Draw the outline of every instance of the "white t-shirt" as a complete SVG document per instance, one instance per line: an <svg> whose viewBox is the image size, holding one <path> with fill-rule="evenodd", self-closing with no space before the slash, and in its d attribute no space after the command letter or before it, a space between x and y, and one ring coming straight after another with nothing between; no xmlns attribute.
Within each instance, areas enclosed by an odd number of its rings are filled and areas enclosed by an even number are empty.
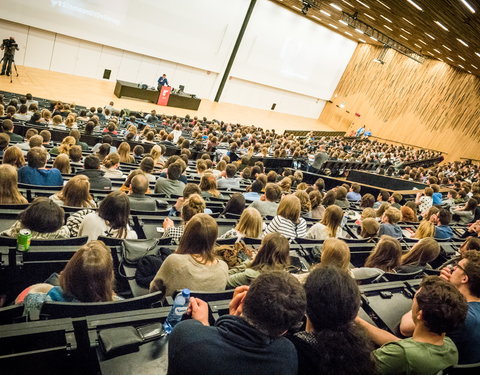
<svg viewBox="0 0 480 375"><path fill-rule="evenodd" d="M98 216L97 212L93 212L85 216L85 217L80 227L78 235L79 237L84 236L88 236L88 241L96 240L100 236L104 236L109 237L118 238L118 229L113 229L107 225L106 221ZM124 238L129 239L137 239L137 235L135 231L131 229L127 223L127 232Z"/></svg>

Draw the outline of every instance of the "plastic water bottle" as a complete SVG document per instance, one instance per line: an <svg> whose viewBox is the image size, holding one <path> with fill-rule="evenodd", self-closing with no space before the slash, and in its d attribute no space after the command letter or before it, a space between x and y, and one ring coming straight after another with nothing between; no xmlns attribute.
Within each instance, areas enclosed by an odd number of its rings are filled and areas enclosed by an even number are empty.
<svg viewBox="0 0 480 375"><path fill-rule="evenodd" d="M187 311L189 305L190 293L189 289L185 288L175 297L173 305L163 325L163 330L164 328L165 333L170 334L176 324L181 321L182 317Z"/></svg>

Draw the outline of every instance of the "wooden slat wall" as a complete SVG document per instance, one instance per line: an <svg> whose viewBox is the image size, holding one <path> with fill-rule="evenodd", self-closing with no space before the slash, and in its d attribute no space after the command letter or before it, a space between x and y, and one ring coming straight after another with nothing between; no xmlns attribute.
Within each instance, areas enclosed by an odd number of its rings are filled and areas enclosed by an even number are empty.
<svg viewBox="0 0 480 375"><path fill-rule="evenodd" d="M372 61L380 55L381 48L365 44L359 44L337 87L331 103L327 104L318 120L338 130L357 128L363 124L372 130L373 134L383 138L443 151L448 153L447 160L453 160L462 157L480 159L480 78L464 72L440 61L427 59L424 64L420 64L390 49L382 65ZM338 107L339 103L346 103L343 109ZM359 113L362 117L356 117L354 113Z"/></svg>

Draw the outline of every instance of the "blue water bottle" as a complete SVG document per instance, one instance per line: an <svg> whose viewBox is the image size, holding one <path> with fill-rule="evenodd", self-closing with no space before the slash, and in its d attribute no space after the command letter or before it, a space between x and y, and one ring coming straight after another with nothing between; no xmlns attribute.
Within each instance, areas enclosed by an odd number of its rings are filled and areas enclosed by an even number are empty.
<svg viewBox="0 0 480 375"><path fill-rule="evenodd" d="M189 305L190 293L190 289L184 288L181 293L178 293L174 300L173 306L172 307L163 325L164 333L170 334L176 324L181 321L182 317L187 311Z"/></svg>

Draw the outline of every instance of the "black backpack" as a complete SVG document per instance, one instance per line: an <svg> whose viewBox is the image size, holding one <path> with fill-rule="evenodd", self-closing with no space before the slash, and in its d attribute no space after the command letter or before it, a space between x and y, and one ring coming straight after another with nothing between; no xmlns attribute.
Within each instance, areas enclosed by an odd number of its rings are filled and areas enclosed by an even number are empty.
<svg viewBox="0 0 480 375"><path fill-rule="evenodd" d="M148 289L152 280L153 280L156 274L167 257L169 255L173 252L171 249L160 247L158 253L159 254L147 255L144 256L138 261L135 275L135 279L138 285Z"/></svg>

